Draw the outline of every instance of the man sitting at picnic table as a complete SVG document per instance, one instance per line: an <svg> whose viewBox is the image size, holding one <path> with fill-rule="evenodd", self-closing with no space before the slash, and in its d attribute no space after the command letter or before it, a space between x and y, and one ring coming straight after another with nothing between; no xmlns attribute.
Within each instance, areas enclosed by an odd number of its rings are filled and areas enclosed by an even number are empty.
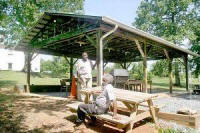
<svg viewBox="0 0 200 133"><path fill-rule="evenodd" d="M77 117L76 123L79 124L83 122L84 122L86 114L91 115L95 114L99 115L102 114L107 113L112 102L113 102L113 108L114 106L113 114L113 118L118 119L120 119L117 116L117 104L115 95L113 89L114 89L112 85L111 84L113 80L113 76L109 74L105 74L103 77L102 92L99 92L95 91L96 93L100 93L98 97L97 96L96 101L90 104L80 104L78 107L77 113L78 119ZM91 123L95 122L96 118L92 116L90 116L90 117L92 121Z"/></svg>

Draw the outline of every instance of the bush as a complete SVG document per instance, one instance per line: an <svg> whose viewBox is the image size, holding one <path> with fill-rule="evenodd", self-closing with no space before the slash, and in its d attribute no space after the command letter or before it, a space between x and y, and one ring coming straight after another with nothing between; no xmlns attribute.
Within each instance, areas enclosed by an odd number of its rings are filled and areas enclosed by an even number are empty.
<svg viewBox="0 0 200 133"><path fill-rule="evenodd" d="M161 77L167 77L168 75L168 64L167 60L162 60L158 61L152 65L152 70L150 71L154 74L153 75Z"/></svg>
<svg viewBox="0 0 200 133"><path fill-rule="evenodd" d="M41 70L42 76L49 76L54 78L67 77L69 76L69 65L67 61L62 57L54 57L53 60L47 60L49 61L41 60Z"/></svg>
<svg viewBox="0 0 200 133"><path fill-rule="evenodd" d="M144 75L143 72L143 64L141 63L137 63L139 64L134 63L131 71L130 72L130 77L136 80L142 80ZM148 72L147 77L148 80L152 80L152 73L150 72Z"/></svg>

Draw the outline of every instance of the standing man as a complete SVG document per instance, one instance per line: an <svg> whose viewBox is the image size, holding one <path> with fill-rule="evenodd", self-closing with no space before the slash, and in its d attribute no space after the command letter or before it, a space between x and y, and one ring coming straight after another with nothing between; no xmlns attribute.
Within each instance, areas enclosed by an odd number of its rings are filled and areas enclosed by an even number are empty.
<svg viewBox="0 0 200 133"><path fill-rule="evenodd" d="M79 60L76 65L77 69L78 85L78 89L77 93L78 99L79 100L83 101L83 99L79 92L80 89L87 88L92 88L92 69L94 69L96 65L96 63L93 65L92 61L88 59L88 54L85 52L83 52L82 55L82 59Z"/></svg>

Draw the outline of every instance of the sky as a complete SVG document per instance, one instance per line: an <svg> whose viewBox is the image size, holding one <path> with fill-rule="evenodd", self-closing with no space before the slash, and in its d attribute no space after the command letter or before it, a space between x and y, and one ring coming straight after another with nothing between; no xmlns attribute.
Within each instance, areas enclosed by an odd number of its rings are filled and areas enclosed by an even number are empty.
<svg viewBox="0 0 200 133"><path fill-rule="evenodd" d="M133 22L135 17L136 17L136 11L139 5L142 0L85 0L84 7L84 11L85 15L103 16L106 16L114 19L118 21L128 25L131 26ZM53 59L52 58L52 56L46 55L41 55L41 58L45 60Z"/></svg>
<svg viewBox="0 0 200 133"><path fill-rule="evenodd" d="M130 26L134 20L134 19L136 16L136 11L141 1L142 0L86 0L84 6L85 14L90 15L105 16L110 17L114 19Z"/></svg>

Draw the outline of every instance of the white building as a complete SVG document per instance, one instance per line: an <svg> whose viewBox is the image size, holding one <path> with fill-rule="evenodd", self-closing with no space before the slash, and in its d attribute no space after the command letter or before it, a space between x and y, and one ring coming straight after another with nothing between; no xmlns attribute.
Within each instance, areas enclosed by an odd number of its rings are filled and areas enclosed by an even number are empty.
<svg viewBox="0 0 200 133"><path fill-rule="evenodd" d="M5 39L3 35L0 35L0 70L6 70L21 71L23 70L25 62L25 57L24 52L11 50L12 49L5 49L4 44ZM31 71L34 72L40 72L40 55L37 55L31 62ZM34 54L33 56L35 56Z"/></svg>
<svg viewBox="0 0 200 133"><path fill-rule="evenodd" d="M6 70L21 71L23 70L25 62L25 57L24 52L11 50L7 49L4 49L1 44L0 47L0 70ZM40 72L40 55L37 55L31 62L31 71L34 72Z"/></svg>

